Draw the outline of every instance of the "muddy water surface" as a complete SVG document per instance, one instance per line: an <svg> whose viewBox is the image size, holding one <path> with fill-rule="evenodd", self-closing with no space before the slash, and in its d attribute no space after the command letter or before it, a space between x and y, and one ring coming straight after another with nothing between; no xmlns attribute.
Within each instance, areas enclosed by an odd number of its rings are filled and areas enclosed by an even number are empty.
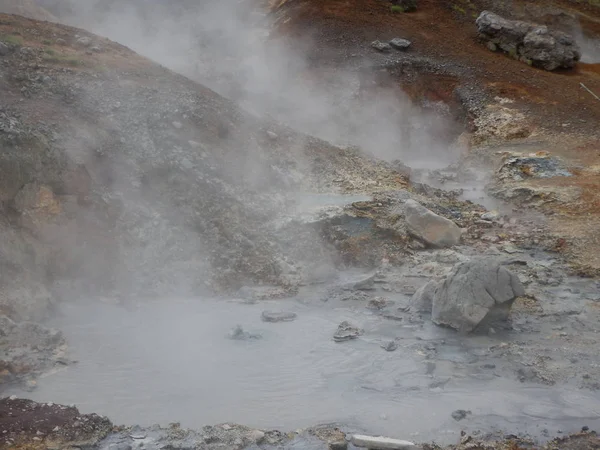
<svg viewBox="0 0 600 450"><path fill-rule="evenodd" d="M86 303L62 305L61 316L51 324L64 331L78 363L39 380L37 389L32 392L13 392L35 400L75 404L83 411L108 415L115 423L150 425L178 421L187 428L222 422L236 422L262 428L295 429L333 421L357 430L427 441L454 442L461 429L490 431L504 429L542 437L546 430L553 434L585 425L600 426L600 395L564 387L522 383L515 378L496 376L476 376L456 369L458 363L478 361L490 345L498 344L503 337L474 337L467 348L455 333L427 325L422 328L377 316L356 301L325 301L315 293L306 293L298 298L245 304L237 300L169 299L144 305L134 311L110 304ZM364 334L358 340L336 343L331 337L343 319L364 328ZM266 323L260 317L265 309L292 311L299 315L294 322ZM247 332L261 334L261 339L233 340L227 334L239 323ZM459 423L450 414L459 408L473 413ZM379 345L395 338L398 350L386 353ZM426 355L431 346L438 348L434 365Z"/></svg>

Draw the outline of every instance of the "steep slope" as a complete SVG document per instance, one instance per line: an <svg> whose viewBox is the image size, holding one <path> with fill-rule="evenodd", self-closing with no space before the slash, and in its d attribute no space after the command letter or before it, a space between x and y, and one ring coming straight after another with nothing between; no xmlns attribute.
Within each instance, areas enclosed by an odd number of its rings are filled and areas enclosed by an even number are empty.
<svg viewBox="0 0 600 450"><path fill-rule="evenodd" d="M2 147L0 162L3 230L2 242L3 286L33 286L32 278L43 292L48 283L60 293L107 292L154 294L200 292L206 289L235 289L243 284L266 283L289 287L291 283L276 239L270 238L269 221L290 206L291 196L304 192L374 191L407 186L403 177L383 163L365 159L352 150L343 150L248 114L215 93L157 65L112 42L72 28L2 14L0 21L2 44L0 132ZM328 260L316 233L305 245L315 245ZM7 304L15 303L11 289L3 289ZM16 317L29 318L24 311Z"/></svg>

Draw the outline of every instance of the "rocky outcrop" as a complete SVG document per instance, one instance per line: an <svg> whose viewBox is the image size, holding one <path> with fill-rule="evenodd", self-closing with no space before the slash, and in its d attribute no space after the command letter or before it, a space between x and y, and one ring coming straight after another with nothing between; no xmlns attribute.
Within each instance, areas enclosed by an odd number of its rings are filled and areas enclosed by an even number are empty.
<svg viewBox="0 0 600 450"><path fill-rule="evenodd" d="M484 258L476 258L470 261L457 264L437 289L433 297L432 316L432 321L437 324L451 327L463 332L471 332L483 322L491 323L507 319L511 307L514 300L525 293L523 286L518 277L494 259Z"/></svg>
<svg viewBox="0 0 600 450"><path fill-rule="evenodd" d="M548 27L523 21L509 20L488 11L483 11L477 19L476 22L480 36L486 41L489 48L494 51L500 50L527 63L550 71L560 68L573 68L581 56L580 50L573 37L564 32L548 29Z"/></svg>
<svg viewBox="0 0 600 450"><path fill-rule="evenodd" d="M448 247L456 245L460 242L461 234L461 229L452 221L436 214L423 206L414 200L410 199L405 202L404 207L405 218L408 231L413 235L424 242L428 245L434 247Z"/></svg>

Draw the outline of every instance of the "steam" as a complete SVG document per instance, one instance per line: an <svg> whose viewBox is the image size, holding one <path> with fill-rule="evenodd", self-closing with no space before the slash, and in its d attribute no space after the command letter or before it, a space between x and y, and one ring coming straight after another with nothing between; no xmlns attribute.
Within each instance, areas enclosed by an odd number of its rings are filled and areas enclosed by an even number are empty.
<svg viewBox="0 0 600 450"><path fill-rule="evenodd" d="M322 138L340 146L357 145L370 154L386 160L401 160L405 163L426 167L440 167L456 159L456 152L450 149L447 132L451 129L451 120L436 113L428 113L416 106L396 87L364 90L365 78L361 80L356 69L340 67L316 73L310 66L307 50L319 44L315 37L309 35L290 43L270 36L275 24L273 17L255 0L221 2L214 0L200 2L179 1L166 4L157 1L103 2L88 0L70 3L67 14L62 10L65 22L104 36L123 44L171 69L198 81L259 115L268 115L299 131ZM352 63L366 65L367 60Z"/></svg>

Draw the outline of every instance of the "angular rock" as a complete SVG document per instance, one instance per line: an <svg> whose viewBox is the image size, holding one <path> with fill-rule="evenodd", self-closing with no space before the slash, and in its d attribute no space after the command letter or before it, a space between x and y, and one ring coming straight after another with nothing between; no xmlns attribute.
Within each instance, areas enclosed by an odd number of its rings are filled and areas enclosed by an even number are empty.
<svg viewBox="0 0 600 450"><path fill-rule="evenodd" d="M358 447L365 447L374 450L407 450L416 448L415 444L409 441L402 440L384 437L378 437L362 435L352 435L352 444Z"/></svg>
<svg viewBox="0 0 600 450"><path fill-rule="evenodd" d="M408 231L419 239L423 241L427 244L434 247L448 247L459 244L462 232L460 228L452 221L436 214L413 200L407 200L404 205L405 207L405 217Z"/></svg>
<svg viewBox="0 0 600 450"><path fill-rule="evenodd" d="M411 299L410 304L410 310L414 312L424 312L431 313L432 309L433 299L436 291L439 285L437 281L432 280L417 290Z"/></svg>
<svg viewBox="0 0 600 450"><path fill-rule="evenodd" d="M432 321L439 325L445 325L463 332L471 332L484 322L489 323L507 319L513 302L518 297L524 295L525 291L518 277L497 261L487 258L476 258L470 261L457 264L436 291L433 299L432 316Z"/></svg>
<svg viewBox="0 0 600 450"><path fill-rule="evenodd" d="M380 347L389 352L391 352L395 351L398 347L397 343L394 341L389 341L380 345L382 346Z"/></svg>
<svg viewBox="0 0 600 450"><path fill-rule="evenodd" d="M297 314L292 312L276 311L264 311L261 315L262 320L266 322L287 322L295 320L297 318Z"/></svg>
<svg viewBox="0 0 600 450"><path fill-rule="evenodd" d="M560 68L572 68L581 59L581 52L573 37L560 31L550 30L546 27L523 21L508 20L488 11L483 11L476 21L480 35L487 41L488 48L493 49L497 48L512 56L530 64L550 71Z"/></svg>
<svg viewBox="0 0 600 450"><path fill-rule="evenodd" d="M390 45L390 44L376 40L371 43L371 47L381 52L389 52L393 49Z"/></svg>
<svg viewBox="0 0 600 450"><path fill-rule="evenodd" d="M348 340L355 339L359 336L362 335L363 331L357 327L353 326L348 322L344 320L338 327L333 337L334 341L339 342L347 341Z"/></svg>
<svg viewBox="0 0 600 450"><path fill-rule="evenodd" d="M406 50L411 45L411 41L410 41L406 39L399 38L395 38L388 42L390 46L398 50Z"/></svg>

